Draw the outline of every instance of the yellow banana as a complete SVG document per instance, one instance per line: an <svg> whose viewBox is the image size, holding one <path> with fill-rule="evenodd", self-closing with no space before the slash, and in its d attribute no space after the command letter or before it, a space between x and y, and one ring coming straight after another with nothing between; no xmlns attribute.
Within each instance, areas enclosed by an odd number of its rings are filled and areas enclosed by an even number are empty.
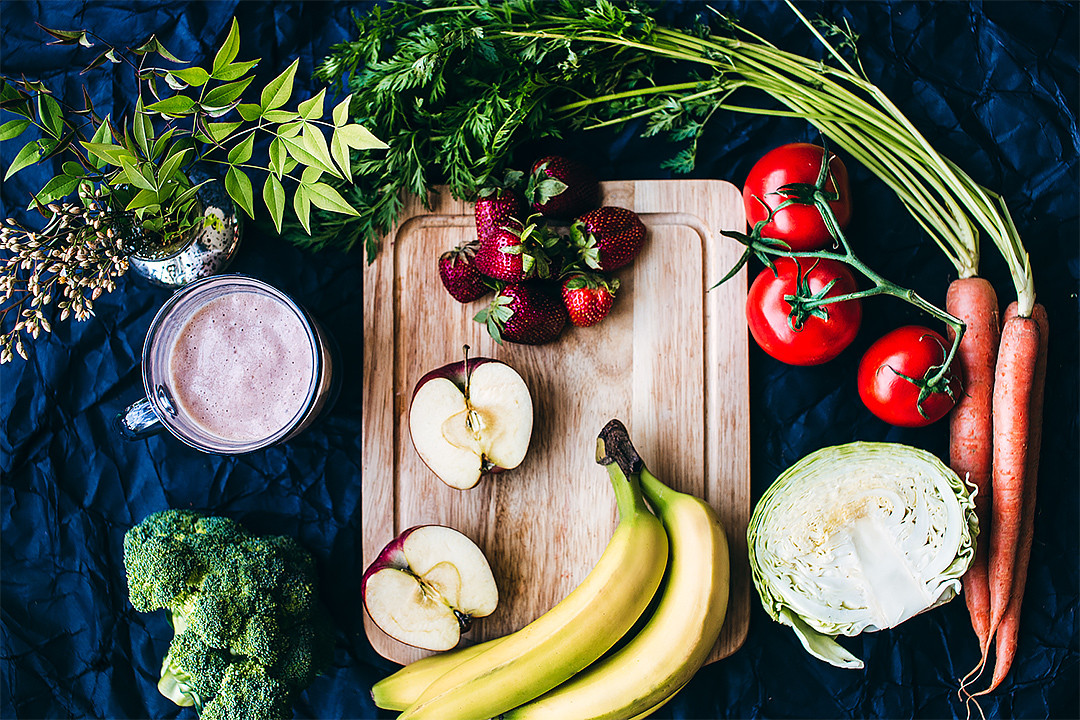
<svg viewBox="0 0 1080 720"><path fill-rule="evenodd" d="M373 687L371 693L372 698L377 707L390 710L404 710L414 703L432 683L447 672L469 659L482 653L505 638L497 638L488 641L458 648L429 656L413 662L378 682Z"/></svg>
<svg viewBox="0 0 1080 720"><path fill-rule="evenodd" d="M548 612L479 655L468 659L436 680L398 720L481 720L490 718L533 699L570 678L604 654L628 631L650 602L663 577L668 555L668 538L660 521L649 511L641 492L638 475L625 473L626 461L616 456L619 448L608 448L608 438L619 423L613 420L598 436L597 461L606 465L614 488L620 519L610 542L594 568L578 587Z"/></svg>
<svg viewBox="0 0 1080 720"><path fill-rule="evenodd" d="M647 714L674 695L694 675L708 657L718 637L725 618L729 584L729 558L726 538L720 521L712 507L699 498L669 489L642 465L640 473L642 489L668 531L670 555L667 573L657 607L642 629L620 649L544 695L502 715L502 720L625 720ZM627 455L638 457L631 446Z"/></svg>
<svg viewBox="0 0 1080 720"><path fill-rule="evenodd" d="M670 694L663 700L656 705L641 713L629 719L631 720L644 720L672 700L675 696L682 688L680 687L675 692Z"/></svg>

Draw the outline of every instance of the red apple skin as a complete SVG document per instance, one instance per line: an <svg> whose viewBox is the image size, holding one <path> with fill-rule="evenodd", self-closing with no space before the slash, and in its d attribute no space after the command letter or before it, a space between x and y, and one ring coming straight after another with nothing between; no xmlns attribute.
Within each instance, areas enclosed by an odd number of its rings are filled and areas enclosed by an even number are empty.
<svg viewBox="0 0 1080 720"><path fill-rule="evenodd" d="M417 530L434 527L453 529L434 523L429 523L410 527L403 531L383 548L364 572L361 581L361 600L367 612L367 588L369 578L379 571L389 568L408 571L409 566L404 553L404 546L407 539ZM469 628L463 624L462 634ZM411 644L404 640L394 638L405 644ZM472 617L480 618L485 616L479 615ZM461 615L457 619L461 623Z"/></svg>
<svg viewBox="0 0 1080 720"><path fill-rule="evenodd" d="M408 567L403 550L405 540L411 533L426 525L417 525L405 530L387 544L364 572L361 582L361 598L366 597L366 589L368 578L377 571L390 567L398 569L404 569Z"/></svg>
<svg viewBox="0 0 1080 720"><path fill-rule="evenodd" d="M412 396L414 397L419 389L429 381L438 378L444 378L450 380L464 393L467 375L466 368L467 363L471 371L484 364L494 362L499 363L503 362L492 358L478 357L463 361L453 362L431 371L422 376L416 384Z"/></svg>

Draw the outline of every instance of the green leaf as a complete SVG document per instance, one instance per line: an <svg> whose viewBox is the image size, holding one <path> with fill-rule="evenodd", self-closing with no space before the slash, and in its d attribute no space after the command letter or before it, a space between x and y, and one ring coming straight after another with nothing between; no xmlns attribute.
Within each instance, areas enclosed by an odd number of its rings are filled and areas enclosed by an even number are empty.
<svg viewBox="0 0 1080 720"><path fill-rule="evenodd" d="M81 178L84 174L83 166L76 162L70 161L65 161L62 165L62 172L69 177L77 178Z"/></svg>
<svg viewBox="0 0 1080 720"><path fill-rule="evenodd" d="M49 45L69 45L80 44L86 47L91 47L92 44L87 37L86 31L72 31L52 29L46 27L37 22L36 25L57 40L47 43Z"/></svg>
<svg viewBox="0 0 1080 720"><path fill-rule="evenodd" d="M284 105L292 95L294 78L300 58L296 58L289 67L269 83L262 91L260 99L260 107L265 111L276 109Z"/></svg>
<svg viewBox="0 0 1080 720"><path fill-rule="evenodd" d="M109 49L101 53L80 71L80 75L86 73L103 65L108 61L117 64L123 61L116 55L114 47Z"/></svg>
<svg viewBox="0 0 1080 720"><path fill-rule="evenodd" d="M207 179L197 185L193 185L192 187L188 188L178 195L175 200L175 204L178 206L186 202L195 196L202 187L213 180Z"/></svg>
<svg viewBox="0 0 1080 720"><path fill-rule="evenodd" d="M151 52L155 52L166 59L179 64L188 64L188 61L181 60L168 51L158 40L155 35L151 35L151 37L142 45L132 50L135 54L144 55Z"/></svg>
<svg viewBox="0 0 1080 720"><path fill-rule="evenodd" d="M359 214L332 186L322 182L317 182L307 186L311 195L310 199L313 204L322 209L336 213L355 216Z"/></svg>
<svg viewBox="0 0 1080 720"><path fill-rule="evenodd" d="M222 85L208 92L200 104L204 107L212 107L214 108L225 107L238 100L248 85L252 82L253 78L246 78L246 79Z"/></svg>
<svg viewBox="0 0 1080 720"><path fill-rule="evenodd" d="M176 95L146 106L145 110L149 112L155 112L172 117L180 117L192 114L195 104L193 99L184 95Z"/></svg>
<svg viewBox="0 0 1080 720"><path fill-rule="evenodd" d="M230 166L226 174L225 183L226 189L230 197L252 218L254 217L253 196L252 184L248 176L236 167Z"/></svg>
<svg viewBox="0 0 1080 720"><path fill-rule="evenodd" d="M46 184L35 196L36 202L45 205L58 199L66 196L73 192L78 185L79 179L66 175L60 175L52 178ZM31 203L28 209L32 209L36 203Z"/></svg>
<svg viewBox="0 0 1080 720"><path fill-rule="evenodd" d="M212 68L212 75L217 79L219 73L230 65L236 57L238 53L240 44L238 20L234 17L227 37L223 44L214 57Z"/></svg>
<svg viewBox="0 0 1080 720"><path fill-rule="evenodd" d="M349 119L349 107L352 96L352 93L343 99L334 109L332 114L334 123L334 125L339 127L347 124Z"/></svg>
<svg viewBox="0 0 1080 720"><path fill-rule="evenodd" d="M188 85L194 87L202 87L211 77L207 71L200 67L193 67L172 71L166 74L166 82L170 75L178 78Z"/></svg>
<svg viewBox="0 0 1080 720"><path fill-rule="evenodd" d="M215 71L213 75L214 79L220 80L226 82L235 81L244 75L258 64L259 59L234 63Z"/></svg>
<svg viewBox="0 0 1080 720"><path fill-rule="evenodd" d="M302 173L300 182L303 184L309 185L318 181L324 173L323 171L315 167L305 167Z"/></svg>
<svg viewBox="0 0 1080 720"><path fill-rule="evenodd" d="M152 138L153 134L152 126L144 110L141 97L138 97L135 108L135 114L133 118L133 131L139 147L145 157L149 158L150 154L150 146L147 138Z"/></svg>
<svg viewBox="0 0 1080 720"><path fill-rule="evenodd" d="M332 156L337 165L344 175L347 180L351 180L351 161L348 147L341 135L339 129L335 129L331 139L330 150Z"/></svg>
<svg viewBox="0 0 1080 720"><path fill-rule="evenodd" d="M96 130L91 140L92 143L102 145L111 145L112 135L109 125L109 116L106 116ZM91 152L89 157L91 165L97 169L103 168L107 160ZM82 144L86 147L85 143Z"/></svg>
<svg viewBox="0 0 1080 720"><path fill-rule="evenodd" d="M240 115L245 121L252 122L259 119L263 110L259 105L247 103L238 105L237 109Z"/></svg>
<svg viewBox="0 0 1080 720"><path fill-rule="evenodd" d="M129 183L139 188L156 192L157 188L143 176L139 170L135 165L128 161L121 159L121 163L126 177Z"/></svg>
<svg viewBox="0 0 1080 720"><path fill-rule="evenodd" d="M285 194L284 189L280 181L271 173L267 178L263 190L263 198L273 220L277 232L281 232L282 223L285 205Z"/></svg>
<svg viewBox="0 0 1080 720"><path fill-rule="evenodd" d="M351 148L359 150L372 149L386 149L389 147L386 143L379 139L363 126L359 124L353 123L342 127L337 130L342 133L344 142Z"/></svg>
<svg viewBox="0 0 1080 720"><path fill-rule="evenodd" d="M229 151L228 156L228 162L231 164L237 164L246 163L252 156L254 141L254 133L249 133L247 137Z"/></svg>
<svg viewBox="0 0 1080 720"><path fill-rule="evenodd" d="M303 146L310 154L318 159L321 167L328 172L336 176L340 176L340 173L335 169L326 140L322 132L314 126L305 124L301 138Z"/></svg>
<svg viewBox="0 0 1080 720"><path fill-rule="evenodd" d="M21 118L9 121L0 126L0 141L7 141L18 137L30 124L30 120Z"/></svg>
<svg viewBox="0 0 1080 720"><path fill-rule="evenodd" d="M186 159L189 149L184 149L180 151L170 154L161 166L157 176L160 187L169 182L174 174L181 166Z"/></svg>
<svg viewBox="0 0 1080 720"><path fill-rule="evenodd" d="M222 143L231 136L233 132L244 123L238 121L232 122L209 123L205 126L209 134L211 141L217 143Z"/></svg>
<svg viewBox="0 0 1080 720"><path fill-rule="evenodd" d="M319 167L325 171L336 175L336 171L329 167L324 167L322 161L313 155L302 145L292 138L280 138L285 146L289 155L298 162L306 166L312 166Z"/></svg>
<svg viewBox="0 0 1080 720"><path fill-rule="evenodd" d="M38 160L40 152L37 141L31 141L20 150L8 168L4 178L6 180L20 170L34 163Z"/></svg>
<svg viewBox="0 0 1080 720"><path fill-rule="evenodd" d="M300 114L292 111L276 110L271 110L262 115L263 118L270 122L281 123L286 123L298 120L300 119Z"/></svg>
<svg viewBox="0 0 1080 720"><path fill-rule="evenodd" d="M58 102L49 95L38 94L38 110L42 124L48 133L55 138L59 138L63 131L63 113Z"/></svg>
<svg viewBox="0 0 1080 720"><path fill-rule="evenodd" d="M158 205L158 195L155 191L143 189L138 192L125 208L126 211L130 211L148 207L154 205Z"/></svg>
<svg viewBox="0 0 1080 720"><path fill-rule="evenodd" d="M87 151L109 164L116 166L121 166L124 160L130 163L135 162L135 156L125 149L113 144L88 142L82 142L81 144Z"/></svg>
<svg viewBox="0 0 1080 720"><path fill-rule="evenodd" d="M311 235L310 222L310 218L311 202L308 190L306 186L300 185L293 197L294 210L302 226L307 234Z"/></svg>
<svg viewBox="0 0 1080 720"><path fill-rule="evenodd" d="M270 167L274 175L279 178L282 176L287 155L286 147L280 138L276 138L270 143L269 152Z"/></svg>
<svg viewBox="0 0 1080 720"><path fill-rule="evenodd" d="M160 156L165 146L171 138L174 133L174 128L169 128L155 141L152 150L150 159L154 160Z"/></svg>
<svg viewBox="0 0 1080 720"><path fill-rule="evenodd" d="M281 125L277 130L278 137L287 138L292 138L300 134L306 123L302 120L298 120L298 121Z"/></svg>
<svg viewBox="0 0 1080 720"><path fill-rule="evenodd" d="M324 100L326 92L325 86L317 95L300 103L297 110L304 119L313 120L317 120L322 117Z"/></svg>

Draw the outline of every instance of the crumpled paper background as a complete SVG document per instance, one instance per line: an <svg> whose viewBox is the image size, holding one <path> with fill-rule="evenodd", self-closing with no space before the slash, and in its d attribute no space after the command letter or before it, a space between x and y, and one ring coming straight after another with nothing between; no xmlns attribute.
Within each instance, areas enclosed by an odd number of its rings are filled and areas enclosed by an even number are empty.
<svg viewBox="0 0 1080 720"><path fill-rule="evenodd" d="M361 252L310 255L250 229L233 269L265 279L297 297L337 337L346 363L342 396L326 420L287 445L232 459L203 455L164 435L126 443L110 427L113 416L142 393L138 362L146 327L168 294L131 277L97 303L97 317L87 323L54 323L55 332L33 344L31 360L0 368L0 511L2 515L0 714L4 717L195 717L159 695L154 684L171 632L163 613L136 614L127 601L121 551L123 532L151 512L168 507L194 508L238 518L256 532L291 533L313 552L321 568L324 594L338 631L335 665L299 698L296 717L387 717L367 696L371 684L397 667L373 653L364 635L358 595L360 572ZM1032 563L1016 663L1002 689L982 703L990 717L1078 717L1078 399L1078 110L1077 5L1013 2L980 3L799 3L804 12L848 20L860 35L860 51L867 72L942 153L1005 197L1032 258L1037 290L1052 324L1041 475ZM734 656L705 668L657 717L964 717L955 681L978 662L976 643L962 602L956 601L890 630L843 641L867 663L864 671L838 670L807 656L792 633L754 606L748 641ZM84 81L101 112L130 112L135 94L130 72L108 68L79 76L96 51L50 46L33 22L64 29L86 28L117 44L135 46L153 31L174 54L197 63L210 60L236 14L241 26L241 59L259 56L258 88L299 55L298 83L311 90L310 71L332 44L350 37L350 12L365 13L371 3L105 2L3 3L0 53L3 74L38 78L78 105ZM885 330L921 319L913 309L887 298L866 302L862 335L836 361L818 368L784 367L751 345L752 489L758 498L780 471L814 449L858 439L904 442L946 455L946 427L940 423L923 430L892 429L871 416L858 400L853 378L860 353ZM850 236L866 262L939 304L955 271L886 188L850 161L856 207ZM817 139L814 130L799 121L718 112L702 142L695 176L741 182L757 157L782 142ZM605 179L668 177L658 164L674 151L669 145L637 138L633 127L569 138L558 149L589 159ZM781 3L714 3L784 50L820 56L820 49ZM48 176L31 167L2 185L3 212L26 219L25 202ZM1014 296L1003 264L993 247L983 247L983 274L994 282L1004 305ZM705 4L680 1L655 7L661 21L686 26ZM0 166L7 167L22 144L15 140L0 147Z"/></svg>

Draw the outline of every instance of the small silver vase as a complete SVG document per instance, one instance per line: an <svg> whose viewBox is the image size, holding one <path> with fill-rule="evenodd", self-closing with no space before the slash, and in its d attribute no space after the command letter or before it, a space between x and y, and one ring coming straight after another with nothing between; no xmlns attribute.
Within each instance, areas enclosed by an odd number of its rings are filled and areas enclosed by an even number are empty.
<svg viewBox="0 0 1080 720"><path fill-rule="evenodd" d="M133 271L153 284L164 288L177 289L197 280L223 272L235 256L241 240L241 220L237 208L227 193L221 180L196 167L187 174L191 182L196 183L211 180L199 189L196 196L203 207L203 215L216 217L217 222L197 225L180 240L156 251L144 250L129 256L129 264Z"/></svg>

